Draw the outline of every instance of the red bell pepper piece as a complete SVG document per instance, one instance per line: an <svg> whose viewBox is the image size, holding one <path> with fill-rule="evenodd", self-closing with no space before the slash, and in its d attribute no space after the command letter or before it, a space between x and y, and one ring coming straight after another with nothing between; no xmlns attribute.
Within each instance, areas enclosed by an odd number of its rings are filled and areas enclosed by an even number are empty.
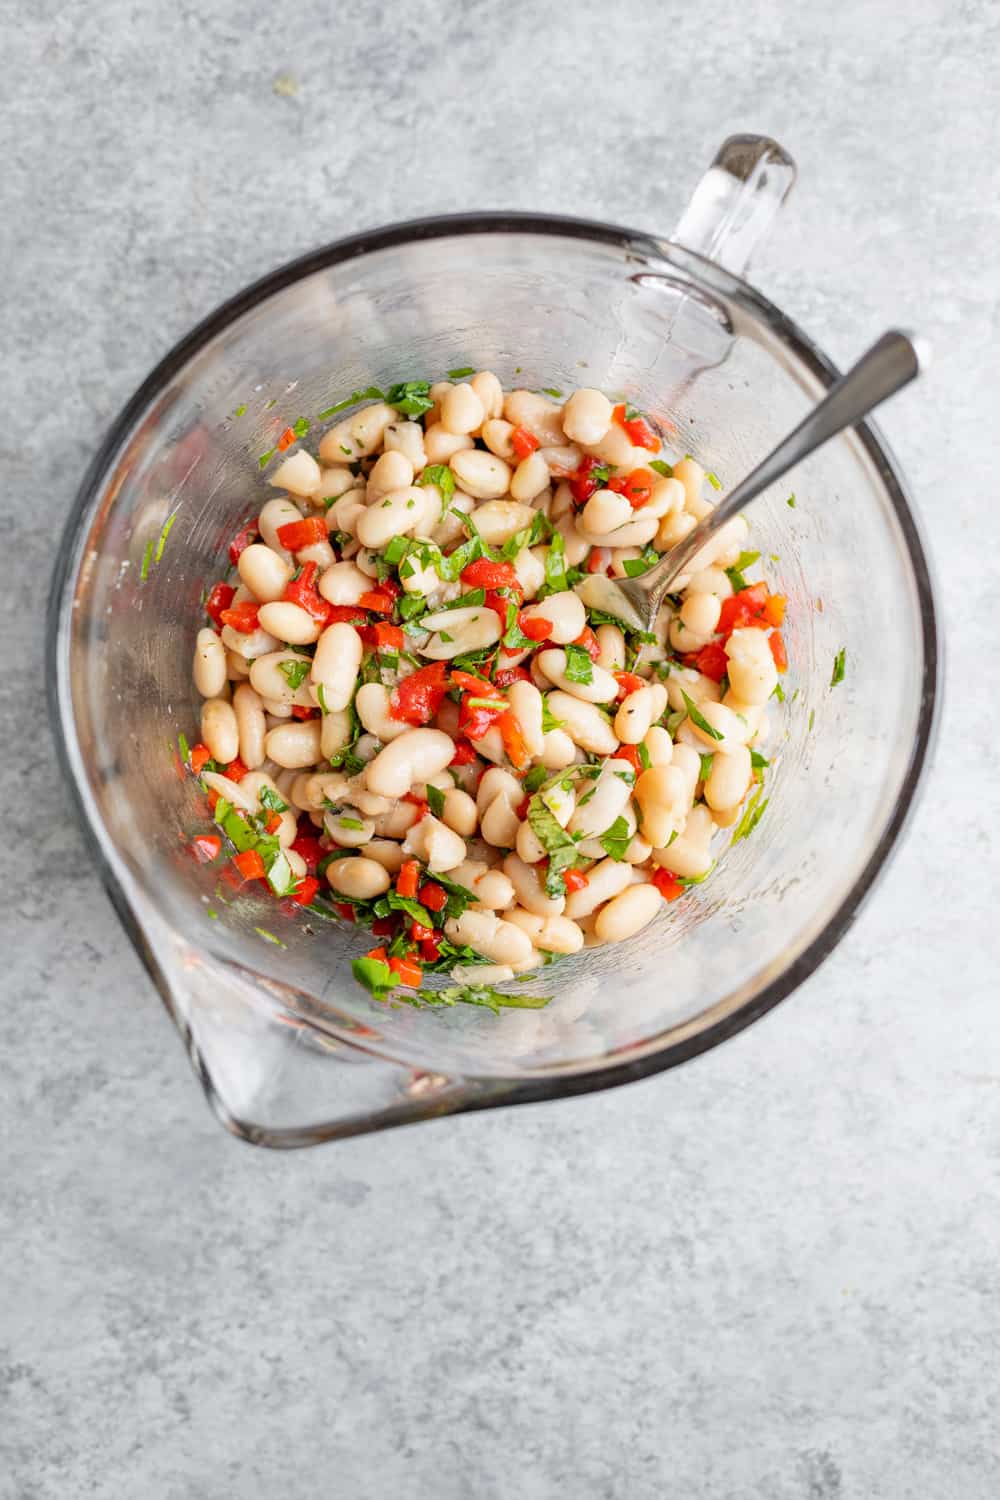
<svg viewBox="0 0 1000 1500"><path fill-rule="evenodd" d="M685 666L692 667L715 682L719 682L726 676L728 669L728 660L722 643L712 641L695 653L689 653L683 657Z"/></svg>
<svg viewBox="0 0 1000 1500"><path fill-rule="evenodd" d="M365 625L367 617L358 605L331 605L327 604L327 623L346 623L361 627Z"/></svg>
<svg viewBox="0 0 1000 1500"><path fill-rule="evenodd" d="M420 987L423 975L422 965L416 960L411 957L393 957L388 960L390 970L395 974L398 983L403 986L416 989Z"/></svg>
<svg viewBox="0 0 1000 1500"><path fill-rule="evenodd" d="M209 863L217 857L221 851L221 839L216 835L200 835L191 840L190 847L197 860L202 863Z"/></svg>
<svg viewBox="0 0 1000 1500"><path fill-rule="evenodd" d="M512 667L499 669L494 675L493 687L498 688L506 688L516 681L532 681L531 674L525 667L519 665Z"/></svg>
<svg viewBox="0 0 1000 1500"><path fill-rule="evenodd" d="M365 592L358 598L358 606L367 611L382 614L391 614L393 609L393 598L386 593L379 590Z"/></svg>
<svg viewBox="0 0 1000 1500"><path fill-rule="evenodd" d="M228 550L231 563L235 565L243 551L256 540L258 534L256 520L251 520L238 532L231 542Z"/></svg>
<svg viewBox="0 0 1000 1500"><path fill-rule="evenodd" d="M440 958L441 952L440 942L438 934L432 934L432 936L423 940L420 944L421 957L425 963L434 963Z"/></svg>
<svg viewBox="0 0 1000 1500"><path fill-rule="evenodd" d="M232 863L245 881L265 878L266 873L264 863L260 854L254 849L250 849L233 856Z"/></svg>
<svg viewBox="0 0 1000 1500"><path fill-rule="evenodd" d="M493 684L475 674L455 668L450 673L452 683L463 691L478 696L488 696L493 693Z"/></svg>
<svg viewBox="0 0 1000 1500"><path fill-rule="evenodd" d="M198 743L190 749L189 762L193 773L198 776L207 762L212 758L211 753L203 743Z"/></svg>
<svg viewBox="0 0 1000 1500"><path fill-rule="evenodd" d="M281 434L278 439L276 444L278 451L285 452L296 440L296 435L292 427L287 427Z"/></svg>
<svg viewBox="0 0 1000 1500"><path fill-rule="evenodd" d="M433 662L415 672L397 684L391 695L388 715L395 720L418 725L427 724L434 718L448 689L447 666L446 662Z"/></svg>
<svg viewBox="0 0 1000 1500"><path fill-rule="evenodd" d="M788 662L782 635L778 629L770 634L769 641L772 656L779 673L787 672Z"/></svg>
<svg viewBox="0 0 1000 1500"><path fill-rule="evenodd" d="M675 875L664 868L658 868L652 878L652 883L668 903L678 899L684 892L684 888L680 883Z"/></svg>
<svg viewBox="0 0 1000 1500"><path fill-rule="evenodd" d="M764 617L770 625L779 628L783 625L788 601L784 595L774 594L768 597L763 608Z"/></svg>
<svg viewBox="0 0 1000 1500"><path fill-rule="evenodd" d="M410 926L410 937L416 942L422 942L431 938L434 936L434 929L418 921L413 921Z"/></svg>
<svg viewBox="0 0 1000 1500"><path fill-rule="evenodd" d="M511 434L511 444L516 458L521 462L540 447L539 439L522 426L515 426Z"/></svg>
<svg viewBox="0 0 1000 1500"><path fill-rule="evenodd" d="M510 588L520 591L521 587L516 573L512 565L506 562L493 562L486 558L480 558L466 566L461 573L461 581L469 588L483 587L489 589Z"/></svg>
<svg viewBox="0 0 1000 1500"><path fill-rule="evenodd" d="M386 949L380 946L368 951L365 955L365 957L386 963L388 958Z"/></svg>
<svg viewBox="0 0 1000 1500"><path fill-rule="evenodd" d="M567 893L571 894L584 888L589 884L589 877L585 872L573 869L568 869L563 872L563 879Z"/></svg>
<svg viewBox="0 0 1000 1500"><path fill-rule="evenodd" d="M470 764L476 760L477 752L469 742L464 740L457 740L455 744L455 749L449 765L453 766Z"/></svg>
<svg viewBox="0 0 1000 1500"><path fill-rule="evenodd" d="M626 760L631 765L637 776L642 773L643 768L637 746L622 744L614 751L612 758Z"/></svg>
<svg viewBox="0 0 1000 1500"><path fill-rule="evenodd" d="M420 866L416 860L407 860L402 864L396 880L396 892L401 897L412 899L416 897L420 878Z"/></svg>
<svg viewBox="0 0 1000 1500"><path fill-rule="evenodd" d="M568 476L568 481L573 498L578 506L582 506L600 487L598 481L592 477L593 471L600 466L599 461L591 455L587 455L582 460L578 468Z"/></svg>
<svg viewBox="0 0 1000 1500"><path fill-rule="evenodd" d="M600 648L595 633L589 626L585 626L581 633L572 643L586 650L592 661L597 659L600 653Z"/></svg>
<svg viewBox="0 0 1000 1500"><path fill-rule="evenodd" d="M611 562L611 553L609 548L596 546L591 548L586 561L586 571L590 574L596 574L606 572Z"/></svg>
<svg viewBox="0 0 1000 1500"><path fill-rule="evenodd" d="M354 908L351 904L343 902L335 902L333 905L338 914L345 920L352 923L356 923L357 919L357 915Z"/></svg>
<svg viewBox="0 0 1000 1500"><path fill-rule="evenodd" d="M233 781L239 783L248 773L248 767L237 757L227 765L221 768L223 774Z"/></svg>
<svg viewBox="0 0 1000 1500"><path fill-rule="evenodd" d="M623 671L612 674L619 686L618 699L622 700L643 687L647 685L644 679L633 673Z"/></svg>
<svg viewBox="0 0 1000 1500"><path fill-rule="evenodd" d="M551 634L552 622L548 619L541 616L528 616L522 611L518 617L518 624L523 634L533 641L540 642L547 640Z"/></svg>
<svg viewBox="0 0 1000 1500"><path fill-rule="evenodd" d="M439 912L447 905L447 895L443 888L434 882L429 882L420 887L418 899L422 905L432 912Z"/></svg>
<svg viewBox="0 0 1000 1500"><path fill-rule="evenodd" d="M372 934L379 937L393 936L400 925L399 914L394 912L384 917L377 918L372 921L371 928Z"/></svg>
<svg viewBox="0 0 1000 1500"><path fill-rule="evenodd" d="M297 521L289 522L277 529L277 539L281 545L290 551L296 552L306 547L329 538L325 520L317 516L311 516Z"/></svg>
<svg viewBox="0 0 1000 1500"><path fill-rule="evenodd" d="M632 470L626 477L622 492L634 509L640 508L650 499L653 487L659 477L655 472L647 468L643 467Z"/></svg>
<svg viewBox="0 0 1000 1500"><path fill-rule="evenodd" d="M520 723L514 714L509 710L500 715L499 724L503 744L508 757L517 770L526 769L531 758L527 750L522 729Z"/></svg>
<svg viewBox="0 0 1000 1500"><path fill-rule="evenodd" d="M291 894L291 900L302 906L310 906L320 887L320 881L312 875L307 875L300 880L296 888Z"/></svg>
<svg viewBox="0 0 1000 1500"><path fill-rule="evenodd" d="M299 832L290 847L304 860L309 875L315 874L319 860L323 857L324 851L318 837L311 833Z"/></svg>
<svg viewBox="0 0 1000 1500"><path fill-rule="evenodd" d="M242 601L220 612L220 619L224 625L228 625L241 634L252 634L258 627L259 606L256 602Z"/></svg>
<svg viewBox="0 0 1000 1500"><path fill-rule="evenodd" d="M379 621L372 627L375 650L392 650L399 651L403 650L405 641L404 634L402 627Z"/></svg>
<svg viewBox="0 0 1000 1500"><path fill-rule="evenodd" d="M221 630L223 622L221 618L222 612L229 608L235 595L235 590L232 586L222 582L218 582L212 588L205 602L205 611L215 626L217 630Z"/></svg>
<svg viewBox="0 0 1000 1500"><path fill-rule="evenodd" d="M762 614L768 599L768 591L765 583L759 582L739 591L722 602L717 630L720 635L727 636L735 629L753 626L766 629L769 623Z"/></svg>
<svg viewBox="0 0 1000 1500"><path fill-rule="evenodd" d="M324 626L328 623L331 606L318 592L316 587L317 563L308 561L303 567L298 577L292 579L286 586L283 597L287 601L295 604Z"/></svg>
<svg viewBox="0 0 1000 1500"><path fill-rule="evenodd" d="M623 429L634 446L657 452L660 446L659 440L643 417L626 418L626 404L620 404L613 408L612 420Z"/></svg>

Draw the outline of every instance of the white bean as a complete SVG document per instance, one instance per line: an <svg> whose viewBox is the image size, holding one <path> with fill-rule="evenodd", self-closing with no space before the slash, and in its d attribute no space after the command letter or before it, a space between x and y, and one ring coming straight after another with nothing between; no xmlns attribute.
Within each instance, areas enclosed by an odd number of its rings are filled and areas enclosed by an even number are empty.
<svg viewBox="0 0 1000 1500"><path fill-rule="evenodd" d="M375 452L381 444L386 430L398 418L398 413L391 407L383 403L376 403L362 409L339 422L324 434L319 446L319 457L326 463L341 464L358 460Z"/></svg>
<svg viewBox="0 0 1000 1500"><path fill-rule="evenodd" d="M475 834L478 822L478 813L475 801L468 793L452 785L445 792L441 817L443 822L463 838L470 838Z"/></svg>
<svg viewBox="0 0 1000 1500"><path fill-rule="evenodd" d="M204 771L200 779L208 790L212 791L238 809L249 814L255 814L259 809L256 799L243 790L242 782L237 783L218 772Z"/></svg>
<svg viewBox="0 0 1000 1500"><path fill-rule="evenodd" d="M502 633L501 622L496 612L483 606L474 606L448 611L442 611L423 617L420 626L434 632L426 643L419 648L420 654L435 660L446 660L465 652L482 649L498 641Z"/></svg>
<svg viewBox="0 0 1000 1500"><path fill-rule="evenodd" d="M693 531L697 523L694 517L686 512L669 511L659 522L655 544L658 551L665 551L677 544Z"/></svg>
<svg viewBox="0 0 1000 1500"><path fill-rule="evenodd" d="M652 541L657 532L660 523L655 516L644 516L642 509L634 513L629 506L629 513L634 519L624 524L620 525L613 531L599 534L588 530L583 524L584 512L576 523L578 535L590 546L609 546L616 549L631 547L643 547Z"/></svg>
<svg viewBox="0 0 1000 1500"><path fill-rule="evenodd" d="M365 857L374 859L393 875L398 873L405 859L402 847L399 843L388 839L373 838L365 847Z"/></svg>
<svg viewBox="0 0 1000 1500"><path fill-rule="evenodd" d="M526 864L533 865L541 861L546 855L546 850L537 837L527 820L519 824L514 846L515 851Z"/></svg>
<svg viewBox="0 0 1000 1500"><path fill-rule="evenodd" d="M347 535L354 536L358 519L365 510L365 491L356 485L341 495L330 508L327 513L328 530L338 531Z"/></svg>
<svg viewBox="0 0 1000 1500"><path fill-rule="evenodd" d="M636 745L642 742L653 720L654 698L651 687L643 686L626 696L618 709L614 723L615 734L622 743Z"/></svg>
<svg viewBox="0 0 1000 1500"><path fill-rule="evenodd" d="M510 708L520 727L527 752L532 758L542 754L544 747L544 735L542 730L543 702L541 695L533 683L517 680L507 690L507 698Z"/></svg>
<svg viewBox="0 0 1000 1500"><path fill-rule="evenodd" d="M509 853L503 861L503 870L509 879L519 902L527 910L544 917L561 914L566 904L565 895L554 898L547 896L537 867L526 863L515 853Z"/></svg>
<svg viewBox="0 0 1000 1500"><path fill-rule="evenodd" d="M226 649L227 676L231 680L242 680L248 678L250 670L250 664L245 658L231 649ZM224 633L223 630L223 645L225 646Z"/></svg>
<svg viewBox="0 0 1000 1500"><path fill-rule="evenodd" d="M563 425L563 408L538 393L523 389L511 391L505 398L503 415L514 427L521 426L537 438L541 446L558 446L563 443L565 435Z"/></svg>
<svg viewBox="0 0 1000 1500"><path fill-rule="evenodd" d="M661 479L652 487L650 497L641 508L646 515L654 516L660 519L670 514L679 513L684 503L684 488L676 479L668 477Z"/></svg>
<svg viewBox="0 0 1000 1500"><path fill-rule="evenodd" d="M688 578L687 588L689 592L712 593L721 601L733 595L733 586L727 574L722 568L712 566L691 573Z"/></svg>
<svg viewBox="0 0 1000 1500"><path fill-rule="evenodd" d="M625 496L609 489L599 489L586 503L580 518L582 530L602 538L632 520L633 508Z"/></svg>
<svg viewBox="0 0 1000 1500"><path fill-rule="evenodd" d="M654 848L664 847L680 826L688 811L693 790L683 768L672 764L654 765L639 776L635 789L635 799L641 811L641 828L643 836Z"/></svg>
<svg viewBox="0 0 1000 1500"><path fill-rule="evenodd" d="M242 551L237 564L238 572L242 582L256 600L261 603L273 602L281 599L293 571L291 564L285 561L283 556L264 543L253 543Z"/></svg>
<svg viewBox="0 0 1000 1500"><path fill-rule="evenodd" d="M595 934L599 941L609 943L624 941L637 933L654 919L662 907L662 898L657 888L651 884L636 884L623 891L598 912L594 926Z"/></svg>
<svg viewBox="0 0 1000 1500"><path fill-rule="evenodd" d="M200 721L201 739L217 763L227 764L237 758L239 747L239 734L235 712L230 703L220 698L206 700L202 707Z"/></svg>
<svg viewBox="0 0 1000 1500"><path fill-rule="evenodd" d="M358 809L348 804L336 810L327 810L324 817L325 830L340 848L360 848L370 842L374 833L374 822L362 816Z"/></svg>
<svg viewBox="0 0 1000 1500"><path fill-rule="evenodd" d="M263 764L265 757L264 743L266 730L265 712L260 696L247 681L237 687L233 696L233 706L238 728L239 744L239 757L245 766L252 771L257 769Z"/></svg>
<svg viewBox="0 0 1000 1500"><path fill-rule="evenodd" d="M602 463L627 471L635 466L632 461L633 457L633 445L624 430L616 424L612 423L602 438L596 443L580 444Z"/></svg>
<svg viewBox="0 0 1000 1500"><path fill-rule="evenodd" d="M578 388L570 397L563 408L562 419L563 431L571 441L585 445L597 444L604 438L611 424L613 407L603 392L590 388Z"/></svg>
<svg viewBox="0 0 1000 1500"><path fill-rule="evenodd" d="M419 819L419 810L414 804L400 800L394 803L387 812L373 816L376 837L383 838L402 839L408 831Z"/></svg>
<svg viewBox="0 0 1000 1500"><path fill-rule="evenodd" d="M519 781L508 771L500 767L492 767L481 776L477 792L477 809L481 817L487 808L497 796L502 796L515 807L522 800L523 790Z"/></svg>
<svg viewBox="0 0 1000 1500"><path fill-rule="evenodd" d="M410 485L387 493L357 518L356 535L364 547L376 550L383 548L393 537L412 534L416 528L422 528L427 517L428 495L421 487Z"/></svg>
<svg viewBox="0 0 1000 1500"><path fill-rule="evenodd" d="M262 700L274 703L304 707L315 707L307 683L304 679L297 688L292 688L282 668L283 664L292 664L290 671L295 677L304 663L308 668L309 660L297 652L286 650L265 652L250 665L249 681Z"/></svg>
<svg viewBox="0 0 1000 1500"><path fill-rule="evenodd" d="M314 457L303 449L287 457L270 476L270 482L273 486L284 489L299 496L308 497L317 493L320 482L321 470Z"/></svg>
<svg viewBox="0 0 1000 1500"><path fill-rule="evenodd" d="M464 435L474 433L480 429L486 416L485 406L471 385L465 382L460 382L449 389L444 396L441 405L441 421L447 430L453 433Z"/></svg>
<svg viewBox="0 0 1000 1500"><path fill-rule="evenodd" d="M348 491L359 487L359 480L349 468L336 466L321 469L319 485L314 498L323 499L336 499Z"/></svg>
<svg viewBox="0 0 1000 1500"><path fill-rule="evenodd" d="M384 685L377 683L365 683L358 688L355 700L355 708L364 728L384 744L397 738L412 727L407 722L393 719L389 714L390 692Z"/></svg>
<svg viewBox="0 0 1000 1500"><path fill-rule="evenodd" d="M535 659L546 678L566 693L590 704L609 703L617 699L618 685L613 676L591 662L590 682L576 682L566 676L567 656L565 650L558 648L540 651Z"/></svg>
<svg viewBox="0 0 1000 1500"><path fill-rule="evenodd" d="M326 870L327 881L335 891L358 900L369 900L385 892L390 886L390 874L381 863L365 856L346 856L330 862Z"/></svg>
<svg viewBox="0 0 1000 1500"><path fill-rule="evenodd" d="M385 429L384 442L385 452L398 452L408 459L415 474L419 473L426 465L426 458L423 441L424 430L419 422L392 423Z"/></svg>
<svg viewBox="0 0 1000 1500"><path fill-rule="evenodd" d="M684 878L695 878L706 873L711 866L710 840L715 826L709 809L699 803L689 814L683 831L679 837L666 847L658 849L654 848L653 859L656 864Z"/></svg>
<svg viewBox="0 0 1000 1500"><path fill-rule="evenodd" d="M570 833L580 835L585 839L605 833L625 811L630 801L632 784L621 777L632 775L632 767L628 761L610 758L604 764L596 781L590 784L591 795L586 791L579 799L568 825ZM596 851L599 857L605 853L602 847ZM580 782L581 789L587 784Z"/></svg>
<svg viewBox="0 0 1000 1500"><path fill-rule="evenodd" d="M499 417L503 408L503 390L497 375L491 371L481 371L474 375L470 383L473 390L483 405L485 416L491 419Z"/></svg>
<svg viewBox="0 0 1000 1500"><path fill-rule="evenodd" d="M451 464L452 470L461 486L467 493L480 500L497 499L508 493L512 471L507 463L493 454L485 451L470 448L454 454Z"/></svg>
<svg viewBox="0 0 1000 1500"><path fill-rule="evenodd" d="M752 732L750 724L721 703L707 702L701 706L700 715L714 731L714 735L707 732L689 718L685 722L696 741L708 751L729 752L744 744Z"/></svg>
<svg viewBox="0 0 1000 1500"><path fill-rule="evenodd" d="M532 501L549 485L549 469L540 452L535 451L520 461L511 478L509 490L514 501Z"/></svg>
<svg viewBox="0 0 1000 1500"><path fill-rule="evenodd" d="M705 802L715 811L724 811L739 805L743 799L751 782L752 768L750 752L744 744L727 754L721 752L714 755L711 770L705 785Z"/></svg>
<svg viewBox="0 0 1000 1500"><path fill-rule="evenodd" d="M704 499L702 494L705 471L701 464L689 457L685 457L673 465L673 477L683 485L685 496L685 510L700 521L712 508L711 504Z"/></svg>
<svg viewBox="0 0 1000 1500"><path fill-rule="evenodd" d="M652 766L667 765L671 763L673 752L673 746L670 735L666 729L658 725L653 725L647 732L642 741L649 755Z"/></svg>
<svg viewBox="0 0 1000 1500"><path fill-rule="evenodd" d="M566 903L566 915L575 921L588 916L605 902L617 895L631 884L633 879L632 867L626 863L606 858L587 869L587 886L570 894Z"/></svg>
<svg viewBox="0 0 1000 1500"><path fill-rule="evenodd" d="M277 638L293 645L311 644L318 640L321 628L320 623L305 610L293 602L278 601L261 605L258 618L261 626Z"/></svg>
<svg viewBox="0 0 1000 1500"><path fill-rule="evenodd" d="M328 759L348 744L352 733L351 715L348 709L327 711L321 718L321 755L323 759Z"/></svg>
<svg viewBox="0 0 1000 1500"><path fill-rule="evenodd" d="M320 593L329 603L340 606L356 605L362 594L370 590L370 580L356 565L353 561L340 561L333 564L320 575L317 586Z"/></svg>
<svg viewBox="0 0 1000 1500"><path fill-rule="evenodd" d="M318 720L285 722L269 730L265 737L265 754L281 768L298 769L316 764L320 757L320 724Z"/></svg>
<svg viewBox="0 0 1000 1500"><path fill-rule="evenodd" d="M451 433L441 422L434 422L426 428L424 436L424 445L426 460L429 465L448 464L454 469L452 461L460 452L474 450L474 440L468 435Z"/></svg>
<svg viewBox="0 0 1000 1500"><path fill-rule="evenodd" d="M575 593L569 590L562 590L550 595L538 603L525 608L524 613L527 619L546 619L549 623L549 638L558 645L570 644L579 637L586 624L586 613L583 603Z"/></svg>
<svg viewBox="0 0 1000 1500"><path fill-rule="evenodd" d="M710 592L695 592L689 588L680 610L680 618L688 630L699 636L708 637L714 633L718 624L721 610L721 601L718 596Z"/></svg>
<svg viewBox="0 0 1000 1500"><path fill-rule="evenodd" d="M313 683L322 686L325 706L329 710L345 709L353 694L363 653L361 638L353 626L343 622L337 622L325 628L319 638L313 658L310 676Z"/></svg>
<svg viewBox="0 0 1000 1500"><path fill-rule="evenodd" d="M282 546L277 536L277 529L302 519L302 511L286 497L269 499L263 506L258 518L258 528L263 541L285 561L291 563L291 553Z"/></svg>
<svg viewBox="0 0 1000 1500"><path fill-rule="evenodd" d="M584 751L601 755L611 754L619 744L612 726L596 706L564 692L555 691L548 694L547 700L550 713L559 723L574 744Z"/></svg>
<svg viewBox="0 0 1000 1500"><path fill-rule="evenodd" d="M498 963L517 964L530 958L533 950L529 936L512 923L499 918L491 911L480 911L469 908L458 918L448 919L445 924L445 935L456 945L470 947L484 956Z"/></svg>
<svg viewBox="0 0 1000 1500"><path fill-rule="evenodd" d="M499 500L488 501L476 507L473 516L476 526L487 545L500 546L532 522L535 512L530 505L519 503L516 499L511 501Z"/></svg>
<svg viewBox="0 0 1000 1500"><path fill-rule="evenodd" d="M778 682L778 672L771 653L766 632L751 627L733 630L725 646L728 663L728 677L734 694L745 702L756 705L766 703Z"/></svg>
<svg viewBox="0 0 1000 1500"><path fill-rule="evenodd" d="M543 746L539 758L540 764L550 770L559 770L575 763L578 757L576 746L564 729L558 728L545 732ZM614 741L614 736L610 733L610 739ZM604 723L598 715L599 723Z"/></svg>
<svg viewBox="0 0 1000 1500"><path fill-rule="evenodd" d="M501 795L495 797L483 813L480 822L480 833L482 838L493 847L512 850L516 842L519 826L518 817L507 798Z"/></svg>
<svg viewBox="0 0 1000 1500"><path fill-rule="evenodd" d="M413 466L403 454L393 450L384 452L377 458L368 475L366 487L366 501L369 506L386 494L398 489L405 488L413 484L414 474Z"/></svg>
<svg viewBox="0 0 1000 1500"><path fill-rule="evenodd" d="M393 798L402 798L415 782L426 781L447 766L454 752L454 742L451 737L440 730L428 728L415 728L408 730L383 748L368 765L365 775L368 788L378 795Z"/></svg>
<svg viewBox="0 0 1000 1500"><path fill-rule="evenodd" d="M197 633L193 664L193 677L195 686L201 697L212 698L220 696L224 691L228 678L226 651L219 636L211 628L205 627Z"/></svg>
<svg viewBox="0 0 1000 1500"><path fill-rule="evenodd" d="M489 419L483 424L482 433L483 440L490 452L505 461L517 462L514 452L511 439L514 428L512 424L502 419Z"/></svg>
<svg viewBox="0 0 1000 1500"><path fill-rule="evenodd" d="M432 873L446 873L464 862L467 852L464 838L428 812L409 830L403 845L404 852L421 860Z"/></svg>
<svg viewBox="0 0 1000 1500"><path fill-rule="evenodd" d="M535 946L547 952L570 954L580 951L584 944L584 935L582 929L573 921L564 915L553 915L544 920L540 931L533 941Z"/></svg>

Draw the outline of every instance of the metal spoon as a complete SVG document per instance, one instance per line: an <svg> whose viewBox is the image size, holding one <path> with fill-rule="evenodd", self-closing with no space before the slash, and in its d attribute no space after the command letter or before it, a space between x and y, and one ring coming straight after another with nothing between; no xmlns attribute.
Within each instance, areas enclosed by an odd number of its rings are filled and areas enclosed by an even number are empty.
<svg viewBox="0 0 1000 1500"><path fill-rule="evenodd" d="M927 346L894 329L884 334L831 389L821 403L723 500L683 540L666 552L652 568L637 577L612 580L604 575L593 574L577 586L577 592L587 607L613 615L632 629L650 630L669 587L701 548L729 520L787 472L845 428L856 424L877 406L913 380L927 361Z"/></svg>

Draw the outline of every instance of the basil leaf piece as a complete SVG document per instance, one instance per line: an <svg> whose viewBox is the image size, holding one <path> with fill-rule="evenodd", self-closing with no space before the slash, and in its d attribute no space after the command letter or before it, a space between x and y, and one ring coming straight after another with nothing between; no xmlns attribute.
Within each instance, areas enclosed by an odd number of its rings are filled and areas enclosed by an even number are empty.
<svg viewBox="0 0 1000 1500"><path fill-rule="evenodd" d="M759 822L769 802L769 798L763 798L763 787L760 787L748 804L740 821L735 828L731 841L731 845L735 845L738 841L748 838Z"/></svg>
<svg viewBox="0 0 1000 1500"><path fill-rule="evenodd" d="M619 862L623 860L632 837L628 824L623 816L618 816L611 827L599 836L599 840L609 857Z"/></svg>
<svg viewBox="0 0 1000 1500"><path fill-rule="evenodd" d="M711 772L714 756L712 753L703 753L700 757L700 768L699 779L703 781L707 780Z"/></svg>
<svg viewBox="0 0 1000 1500"><path fill-rule="evenodd" d="M565 676L569 681L584 685L591 684L593 680L593 665L590 655L583 647L569 644L564 647L566 658Z"/></svg>
<svg viewBox="0 0 1000 1500"><path fill-rule="evenodd" d="M673 473L673 469L670 464L662 460L656 459L650 460L647 466L664 477L672 477Z"/></svg>
<svg viewBox="0 0 1000 1500"><path fill-rule="evenodd" d="M444 811L445 794L443 790L428 783L426 787L426 796L429 808L434 816L440 819Z"/></svg>
<svg viewBox="0 0 1000 1500"><path fill-rule="evenodd" d="M565 591L568 587L565 554L565 541L560 531L554 531L545 558L545 585L544 592L540 591L540 598L548 593Z"/></svg>
<svg viewBox="0 0 1000 1500"><path fill-rule="evenodd" d="M318 413L317 420L324 421L362 400L384 400L384 394L380 388L370 386L362 390L355 390L349 397Z"/></svg>
<svg viewBox="0 0 1000 1500"><path fill-rule="evenodd" d="M440 1004L448 1006L461 1003L483 1006L498 1014L501 1008L540 1009L547 1005L552 997L536 996L520 994L505 994L493 987L482 985L456 985L437 991L429 991L421 996L423 1003L431 1005Z"/></svg>
<svg viewBox="0 0 1000 1500"><path fill-rule="evenodd" d="M574 840L562 827L542 799L542 793L538 792L531 797L528 810L528 823L548 854L549 862L545 875L545 891L552 900L566 894L563 871L579 863L579 857Z"/></svg>
<svg viewBox="0 0 1000 1500"><path fill-rule="evenodd" d="M266 786L260 789L258 800L261 806L280 814L288 810L288 805L275 790Z"/></svg>
<svg viewBox="0 0 1000 1500"><path fill-rule="evenodd" d="M835 657L833 670L830 684L831 688L837 685L844 680L846 673L846 648L841 648Z"/></svg>
<svg viewBox="0 0 1000 1500"><path fill-rule="evenodd" d="M724 738L724 734L713 727L705 718L691 698L682 689L682 695L688 716L693 724L716 741L720 741Z"/></svg>
<svg viewBox="0 0 1000 1500"><path fill-rule="evenodd" d="M352 960L352 972L357 982L370 992L376 1000L382 1000L395 986L397 981L388 964L381 960L364 957Z"/></svg>
<svg viewBox="0 0 1000 1500"><path fill-rule="evenodd" d="M394 384L385 395L386 403L405 415L412 416L419 416L431 409L435 402L429 397L430 382L425 380L413 380Z"/></svg>
<svg viewBox="0 0 1000 1500"><path fill-rule="evenodd" d="M278 663L278 669L285 678L291 690L295 691L300 687L307 677L311 667L311 661L307 658L302 658L294 661L286 660Z"/></svg>

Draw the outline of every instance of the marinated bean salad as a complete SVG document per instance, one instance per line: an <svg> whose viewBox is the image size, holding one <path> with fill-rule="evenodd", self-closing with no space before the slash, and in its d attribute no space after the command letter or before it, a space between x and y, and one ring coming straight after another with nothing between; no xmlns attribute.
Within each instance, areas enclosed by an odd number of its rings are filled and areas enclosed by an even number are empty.
<svg viewBox="0 0 1000 1500"><path fill-rule="evenodd" d="M207 793L218 830L193 841L199 859L229 861L231 883L256 882L316 915L365 925L376 939L353 973L377 1000L531 1006L546 1000L496 988L582 947L629 940L714 867L713 839L723 829L734 842L750 833L764 810L766 707L788 665L781 633L786 599L744 576L760 555L744 550L747 522L735 517L690 563L648 634L585 606L576 590L586 575L636 576L691 530L711 506L704 469L690 456L668 459L652 419L594 389L505 392L493 372L461 370L433 384L421 379L357 393L328 411L316 458L300 442L312 424L301 418L260 461L279 491L235 537L228 551L239 578L212 586L194 653L194 683L203 698L199 740L186 757ZM448 973L456 985L419 991L427 973Z"/></svg>

